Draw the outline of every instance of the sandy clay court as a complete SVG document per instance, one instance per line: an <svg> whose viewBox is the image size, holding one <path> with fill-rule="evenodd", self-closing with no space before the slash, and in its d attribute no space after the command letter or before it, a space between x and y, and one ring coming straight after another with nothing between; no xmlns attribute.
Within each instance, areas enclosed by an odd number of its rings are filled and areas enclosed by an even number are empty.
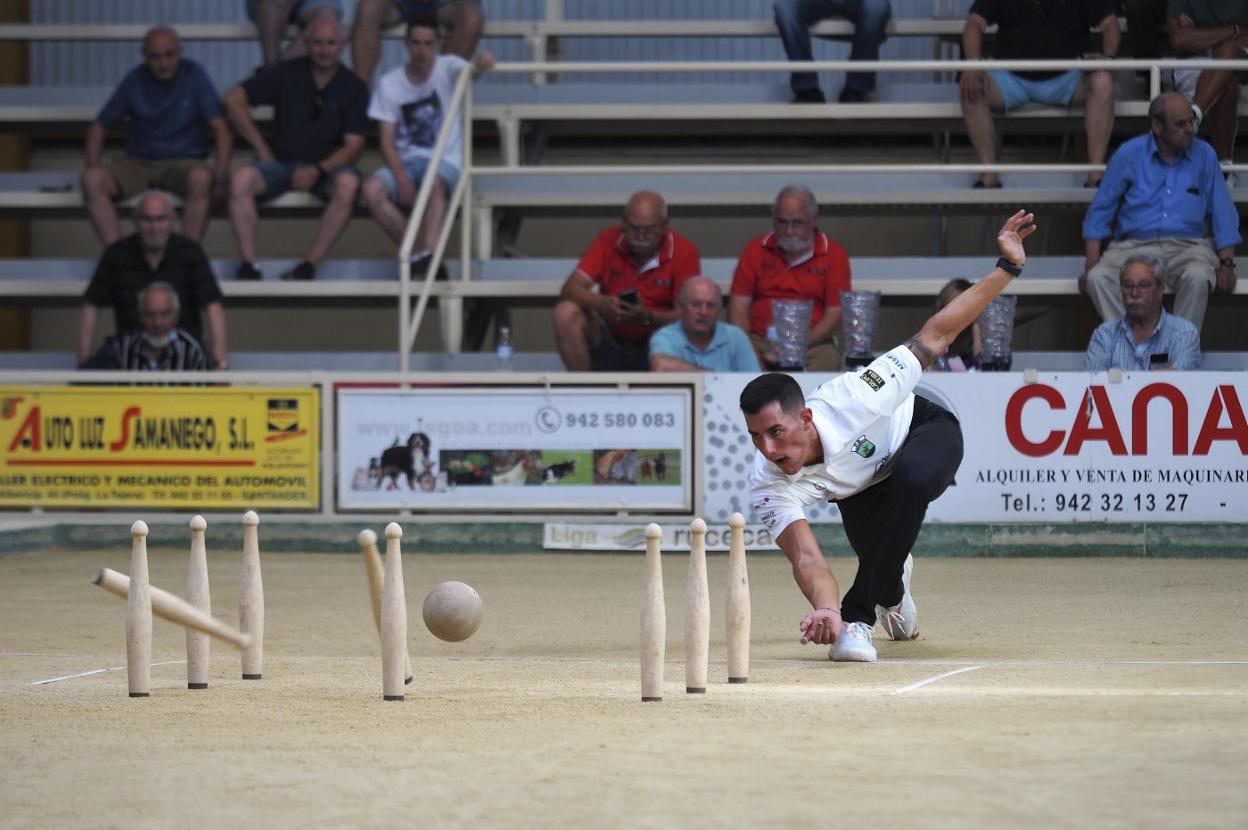
<svg viewBox="0 0 1248 830"><path fill-rule="evenodd" d="M712 618L711 685L706 696L685 695L682 654L685 555L667 555L668 659L664 701L640 704L637 642L642 555L445 555L409 549L405 562L414 680L403 703L382 702L380 658L361 561L348 537L342 555L274 554L264 556L267 627L263 681L241 681L238 654L214 641L210 689L187 691L183 630L156 620L151 698L127 698L123 602L88 583L99 565L128 570L128 540L122 527L115 552L48 550L0 557L0 827L328 826L693 827L719 826L1225 828L1248 826L1248 660L1244 560L919 558L913 583L923 632L916 642L890 643L877 633L878 664L830 664L823 648L797 644L803 605L781 556L750 554L753 624L751 677L746 686L724 684L723 555L711 556ZM421 626L419 605L429 588L446 578L470 582L484 597L486 621L475 637L459 645L438 642ZM214 550L209 539L215 615L236 624L239 550ZM151 583L182 593L186 550L152 550ZM852 559L831 560L844 586L853 573Z"/></svg>

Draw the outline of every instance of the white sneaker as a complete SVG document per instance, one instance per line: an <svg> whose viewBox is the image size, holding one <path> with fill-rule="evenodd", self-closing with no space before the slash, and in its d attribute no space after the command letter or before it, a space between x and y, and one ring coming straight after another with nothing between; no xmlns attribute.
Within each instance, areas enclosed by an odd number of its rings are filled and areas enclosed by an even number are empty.
<svg viewBox="0 0 1248 830"><path fill-rule="evenodd" d="M874 662L877 658L877 652L872 643L872 627L863 622L852 622L845 625L830 648L829 656L832 661Z"/></svg>
<svg viewBox="0 0 1248 830"><path fill-rule="evenodd" d="M908 554L904 565L902 578L904 591L902 601L892 608L876 605L877 620L886 634L893 640L912 640L918 636L918 628L917 609L910 591L910 585L913 566L913 556Z"/></svg>

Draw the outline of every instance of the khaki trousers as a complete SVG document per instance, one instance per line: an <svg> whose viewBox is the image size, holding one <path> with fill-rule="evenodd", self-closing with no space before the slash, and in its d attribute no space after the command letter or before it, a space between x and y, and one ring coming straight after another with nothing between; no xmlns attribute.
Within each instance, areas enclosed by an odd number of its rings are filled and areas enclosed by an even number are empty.
<svg viewBox="0 0 1248 830"><path fill-rule="evenodd" d="M1088 292L1103 321L1118 319L1125 315L1119 280L1122 265L1133 255L1146 254L1158 257L1165 263L1162 281L1166 291L1175 294L1174 313L1192 322L1200 330L1210 295L1216 283L1215 271L1220 261L1210 239L1171 239L1153 240L1124 240L1111 242L1099 261L1088 274Z"/></svg>

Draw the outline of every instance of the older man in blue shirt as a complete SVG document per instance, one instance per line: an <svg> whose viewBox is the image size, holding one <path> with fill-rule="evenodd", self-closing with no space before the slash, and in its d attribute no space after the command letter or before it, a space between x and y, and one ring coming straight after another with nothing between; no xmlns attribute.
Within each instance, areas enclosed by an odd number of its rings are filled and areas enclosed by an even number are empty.
<svg viewBox="0 0 1248 830"><path fill-rule="evenodd" d="M1082 229L1086 247L1086 267L1079 286L1088 292L1103 320L1114 320L1125 315L1118 279L1127 258L1140 253L1158 256L1164 264L1160 275L1164 288L1175 292L1175 314L1201 328L1210 292L1232 293L1236 284L1234 248L1241 240L1238 230L1239 219L1211 145L1196 138L1191 103L1176 93L1163 93L1150 105L1150 132L1123 143L1111 159L1104 178L1086 214ZM1102 252L1102 243L1112 236L1107 249Z"/></svg>
<svg viewBox="0 0 1248 830"><path fill-rule="evenodd" d="M649 342L649 360L652 371L668 371L759 372L760 368L756 354L748 336L743 330L718 320L722 307L722 294L718 285L708 277L698 276L684 281L677 302L678 320L656 331Z"/></svg>
<svg viewBox="0 0 1248 830"><path fill-rule="evenodd" d="M1085 368L1091 371L1103 371L1114 367L1128 372L1164 369L1193 370L1200 367L1199 333L1193 324L1182 318L1167 313L1162 306L1163 288L1159 275L1163 265L1158 257L1137 254L1128 258L1120 273L1120 296L1125 309L1125 317L1102 323L1093 334L1085 359Z"/></svg>
<svg viewBox="0 0 1248 830"><path fill-rule="evenodd" d="M184 198L183 235L200 242L207 226L215 181L217 196L223 198L233 140L214 86L202 65L182 57L182 48L175 29L159 25L146 32L142 48L144 63L130 71L88 128L85 142L86 166L81 179L85 206L93 226L106 248L121 237L114 200L128 198L153 188L171 192ZM125 125L127 132L125 157L105 166L102 155L107 130ZM209 165L209 130L213 136L216 153L215 165Z"/></svg>

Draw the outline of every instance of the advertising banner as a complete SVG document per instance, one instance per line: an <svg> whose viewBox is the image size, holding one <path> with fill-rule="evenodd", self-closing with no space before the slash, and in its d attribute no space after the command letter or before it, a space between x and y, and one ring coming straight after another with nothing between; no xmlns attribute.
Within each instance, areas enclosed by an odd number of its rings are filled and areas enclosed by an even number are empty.
<svg viewBox="0 0 1248 830"><path fill-rule="evenodd" d="M35 507L185 509L191 510L288 508L315 509L319 502L319 394L316 388L70 387L0 387L0 506L20 508Z"/></svg>
<svg viewBox="0 0 1248 830"><path fill-rule="evenodd" d="M550 550L593 550L610 551L645 550L644 524L546 523L544 527L543 548ZM691 550L691 533L687 524L681 525L662 522L661 548L665 552ZM778 549L770 532L763 524L747 525L743 528L743 542L747 551ZM728 551L730 546L730 529L727 524L709 524L704 547L709 551Z"/></svg>
<svg viewBox="0 0 1248 830"><path fill-rule="evenodd" d="M928 509L928 520L955 522L1248 522L1248 422L1245 417L1248 381L1241 373L1195 372L1126 373L1120 382L1110 382L1105 373L1049 373L1028 384L1019 373L927 373L916 392L952 411L961 422L965 453L954 484ZM753 520L747 484L755 455L736 403L749 375L711 376L707 385L706 520L721 521L737 510ZM835 504L818 504L806 510L811 521L839 522ZM797 375L808 394L831 375Z"/></svg>
<svg viewBox="0 0 1248 830"><path fill-rule="evenodd" d="M338 391L338 505L345 509L590 510L600 511L626 509L691 510L692 388L608 389L511 387L507 388L383 390L343 389Z"/></svg>

